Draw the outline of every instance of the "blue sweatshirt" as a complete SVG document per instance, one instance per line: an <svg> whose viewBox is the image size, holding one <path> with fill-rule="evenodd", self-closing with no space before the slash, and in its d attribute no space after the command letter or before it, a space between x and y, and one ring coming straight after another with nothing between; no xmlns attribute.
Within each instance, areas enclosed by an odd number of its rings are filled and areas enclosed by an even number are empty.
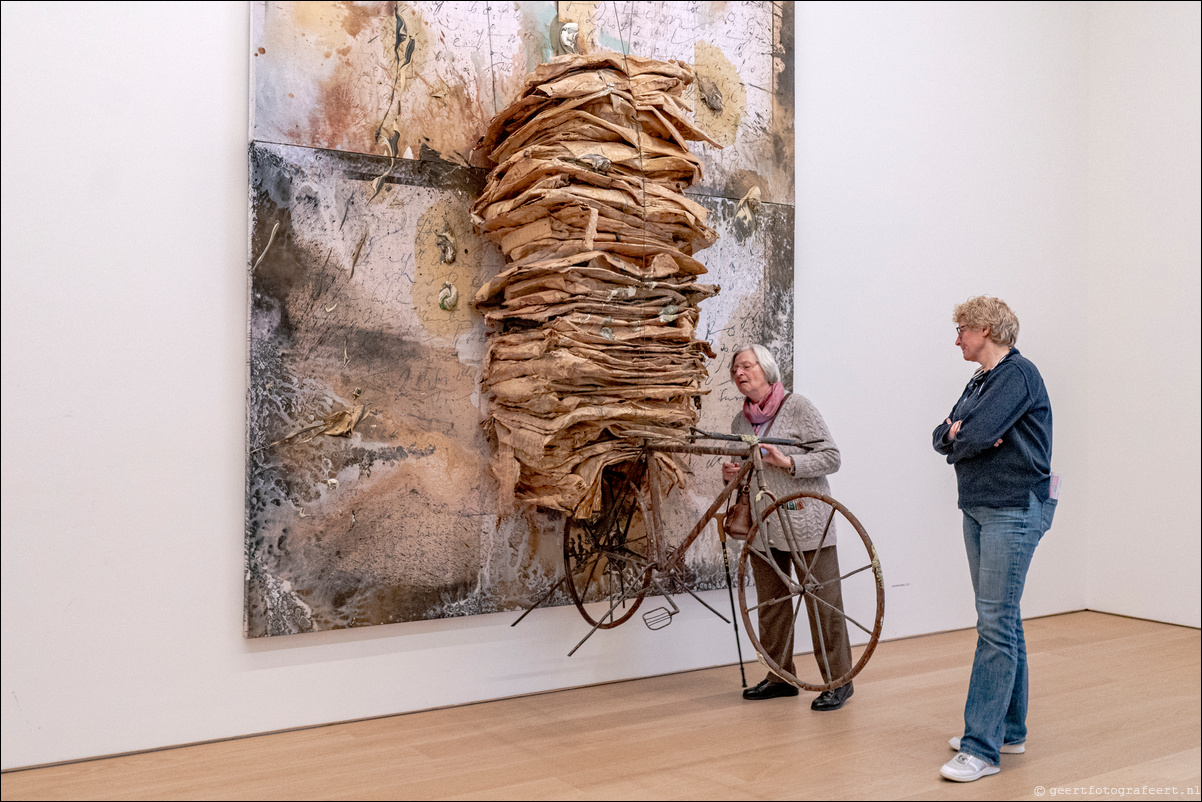
<svg viewBox="0 0 1202 802"><path fill-rule="evenodd" d="M960 507L1026 507L1032 490L1040 498L1046 498L1049 490L1052 443L1052 414L1049 397L1038 369L1014 347L991 371L978 371L969 382L949 416L950 421L964 421L954 440L947 439L950 427L945 421L933 431L933 445L956 469ZM1001 446L993 446L1001 438Z"/></svg>

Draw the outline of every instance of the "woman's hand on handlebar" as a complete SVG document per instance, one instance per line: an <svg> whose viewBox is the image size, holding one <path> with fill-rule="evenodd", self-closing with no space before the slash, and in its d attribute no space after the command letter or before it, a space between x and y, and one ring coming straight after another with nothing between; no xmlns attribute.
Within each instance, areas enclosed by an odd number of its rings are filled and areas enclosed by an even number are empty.
<svg viewBox="0 0 1202 802"><path fill-rule="evenodd" d="M776 446L769 444L761 444L761 453L765 463L786 469L791 471L793 468L793 462L791 457L785 454Z"/></svg>
<svg viewBox="0 0 1202 802"><path fill-rule="evenodd" d="M793 467L793 462L791 457L783 453L777 446L761 442L760 447L764 463L792 471ZM730 461L722 463L723 480L728 483L734 479L742 466L737 462Z"/></svg>

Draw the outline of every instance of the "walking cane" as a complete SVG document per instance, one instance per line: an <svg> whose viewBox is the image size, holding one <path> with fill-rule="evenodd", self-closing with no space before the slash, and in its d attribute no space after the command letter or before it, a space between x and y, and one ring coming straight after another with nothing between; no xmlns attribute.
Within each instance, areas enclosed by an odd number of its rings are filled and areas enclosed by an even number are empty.
<svg viewBox="0 0 1202 802"><path fill-rule="evenodd" d="M733 586L730 569L728 553L726 542L727 538L725 528L725 513L715 515L723 556L724 568L726 576L732 614L732 622L734 627L736 644L739 660L740 671L743 688L748 688L747 684L741 651L741 643L739 638L738 621L738 615L736 611L733 593Z"/></svg>

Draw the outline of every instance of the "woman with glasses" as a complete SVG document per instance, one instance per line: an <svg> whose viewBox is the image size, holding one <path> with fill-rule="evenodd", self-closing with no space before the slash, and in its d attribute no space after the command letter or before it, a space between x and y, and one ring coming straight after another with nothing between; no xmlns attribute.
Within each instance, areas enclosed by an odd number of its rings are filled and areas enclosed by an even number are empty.
<svg viewBox="0 0 1202 802"><path fill-rule="evenodd" d="M1048 394L1038 369L1014 347L1020 327L1016 316L1003 300L981 295L956 306L952 314L963 359L979 365L947 419L933 430L933 446L955 467L965 543L976 605L978 638L965 710L963 735L948 742L958 755L941 768L943 778L966 783L999 772L1000 755L1025 752L1028 675L1025 643L1019 604L1035 547L1050 526L1056 505L1057 488L1050 469L1052 445L1052 413Z"/></svg>
<svg viewBox="0 0 1202 802"><path fill-rule="evenodd" d="M762 444L766 489L777 499L802 490L831 495L827 476L840 468L841 456L819 412L806 397L785 392L776 360L764 345L748 345L737 350L730 367L731 378L745 398L741 411L733 418L732 434L797 440L807 444L805 449ZM825 682L848 674L852 667L850 646L844 618L833 522L827 529L827 506L811 502L797 509L792 505L782 511L792 535L821 590L815 591L824 604L817 603L807 594L806 603L815 656ZM781 576L790 576L794 556L774 515L764 526L751 561L758 602L791 596ZM764 649L780 668L796 676L793 657L795 614L791 604L766 604L758 608L759 641ZM764 680L743 692L744 699L753 700L798 696L798 688L770 672ZM815 711L838 711L853 693L851 682L821 693L810 705ZM740 470L737 461L722 463L724 480L730 482ZM760 492L753 478L751 494Z"/></svg>

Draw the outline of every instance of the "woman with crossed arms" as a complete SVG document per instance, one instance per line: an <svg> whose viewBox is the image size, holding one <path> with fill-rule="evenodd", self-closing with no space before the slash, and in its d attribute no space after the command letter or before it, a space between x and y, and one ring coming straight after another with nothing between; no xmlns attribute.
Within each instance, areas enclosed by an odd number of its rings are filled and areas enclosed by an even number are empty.
<svg viewBox="0 0 1202 802"><path fill-rule="evenodd" d="M1035 547L1052 523L1057 493L1050 467L1052 444L1052 410L1040 371L1014 347L1019 329L1018 319L1003 300L981 295L956 306L952 314L963 359L980 364L947 419L933 430L933 446L955 467L965 543L976 603L978 639L965 709L963 735L948 742L958 755L941 768L943 778L967 783L998 772L1000 755L1025 752L1028 679L1025 641L1019 603Z"/></svg>

